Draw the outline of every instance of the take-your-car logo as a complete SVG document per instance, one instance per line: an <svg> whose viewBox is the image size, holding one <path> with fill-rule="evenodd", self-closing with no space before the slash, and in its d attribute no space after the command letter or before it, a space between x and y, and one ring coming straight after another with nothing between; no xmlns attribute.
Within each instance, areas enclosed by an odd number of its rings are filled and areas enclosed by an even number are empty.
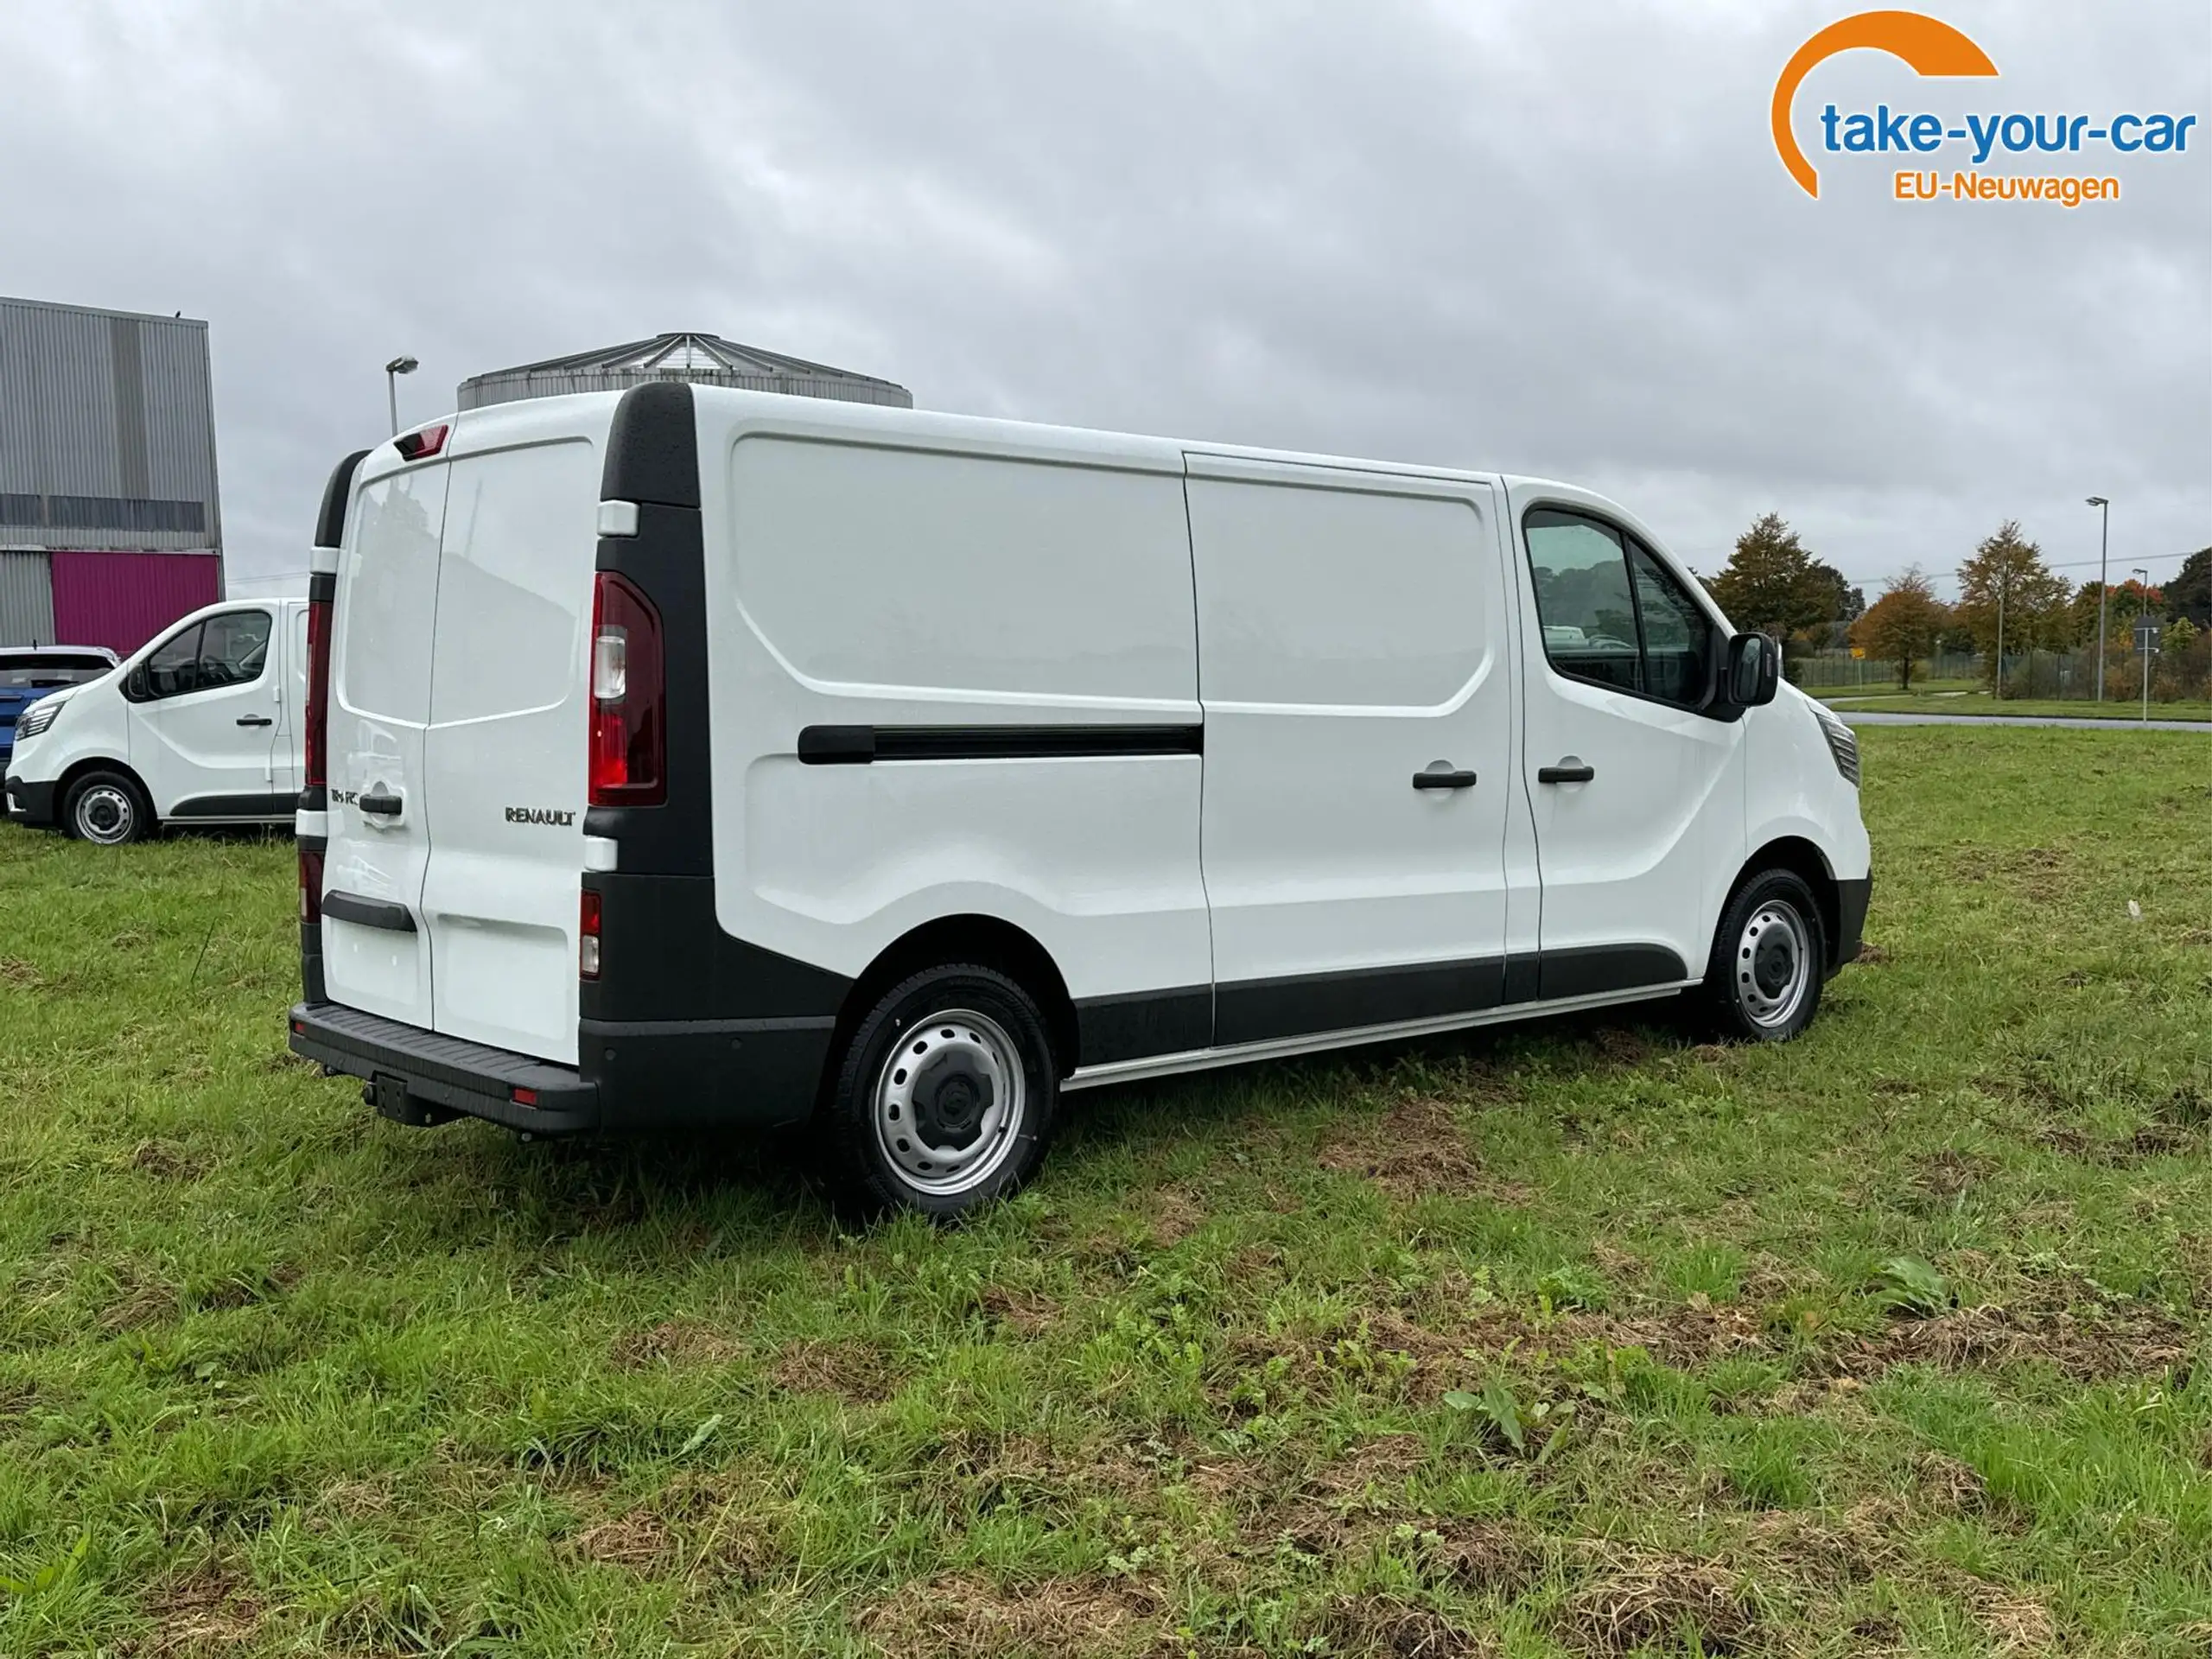
<svg viewBox="0 0 2212 1659"><path fill-rule="evenodd" d="M2121 178L2089 161L2076 168L2041 161L2045 157L2171 157L2185 154L2199 118L2194 113L1986 109L1944 114L1878 104L1872 110L1847 110L1829 102L1820 113L1818 151L1835 156L1911 156L1916 165L1891 171L1890 192L1901 201L2043 201L2069 208L2120 198ZM1939 19L1910 11L1878 10L1848 16L1815 33L1789 60L1775 87L1770 116L1774 143L1784 167L1808 196L1821 195L1821 175L1798 141L1794 123L1795 96L1811 70L1838 54L1864 48L1888 53L1923 78L1996 79L1999 67L1976 41ZM2037 167L1988 168L1999 157L2035 156ZM1920 165L1921 159L1939 155L1952 165Z"/></svg>

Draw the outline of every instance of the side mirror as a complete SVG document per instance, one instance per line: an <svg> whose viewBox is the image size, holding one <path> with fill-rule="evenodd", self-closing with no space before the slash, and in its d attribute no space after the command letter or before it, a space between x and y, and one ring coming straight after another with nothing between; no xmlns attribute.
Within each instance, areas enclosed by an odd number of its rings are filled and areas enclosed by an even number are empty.
<svg viewBox="0 0 2212 1659"><path fill-rule="evenodd" d="M122 690L126 700L135 702L149 701L149 689L147 671L144 663L136 666L124 682Z"/></svg>
<svg viewBox="0 0 2212 1659"><path fill-rule="evenodd" d="M1726 682L1728 701L1739 707L1749 708L1769 704L1775 699L1780 674L1780 648L1775 640L1759 632L1736 633L1729 642Z"/></svg>

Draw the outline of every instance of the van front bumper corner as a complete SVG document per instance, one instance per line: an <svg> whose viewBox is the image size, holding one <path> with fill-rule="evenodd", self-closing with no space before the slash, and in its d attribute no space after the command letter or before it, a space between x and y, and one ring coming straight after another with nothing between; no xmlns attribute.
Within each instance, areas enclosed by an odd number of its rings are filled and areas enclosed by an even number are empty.
<svg viewBox="0 0 2212 1659"><path fill-rule="evenodd" d="M563 1135L588 1132L600 1127L599 1086L574 1068L437 1033L330 1001L302 1001L289 1010L288 1043L291 1052L336 1072L360 1077L370 1085L366 1096L384 1115L416 1125L465 1114L534 1135Z"/></svg>
<svg viewBox="0 0 2212 1659"><path fill-rule="evenodd" d="M8 818L37 827L50 827L55 823L55 784L31 782L16 776L8 776L4 782L5 809Z"/></svg>

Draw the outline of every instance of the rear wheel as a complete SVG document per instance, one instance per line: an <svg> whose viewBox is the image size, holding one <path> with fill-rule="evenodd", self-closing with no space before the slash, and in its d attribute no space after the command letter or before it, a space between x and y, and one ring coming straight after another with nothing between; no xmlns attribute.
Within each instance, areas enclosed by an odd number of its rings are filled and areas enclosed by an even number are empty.
<svg viewBox="0 0 2212 1659"><path fill-rule="evenodd" d="M101 845L122 845L142 838L153 829L153 811L138 784L124 773L99 770L84 775L71 785L63 804L61 820L67 831L79 838Z"/></svg>
<svg viewBox="0 0 2212 1659"><path fill-rule="evenodd" d="M830 1128L845 1183L870 1208L902 1207L946 1218L1015 1190L1041 1161L1057 1103L1057 1074L1045 1020L1033 999L1016 982L989 968L960 963L927 969L892 988L863 1019L846 1047L830 1109Z"/></svg>
<svg viewBox="0 0 2212 1659"><path fill-rule="evenodd" d="M1722 1035L1741 1040L1786 1041L1802 1031L1816 1013L1822 987L1826 946L1819 906L1807 883L1792 871L1776 869L1761 872L1745 885L1725 912L1715 938L1705 983L1713 1017Z"/></svg>

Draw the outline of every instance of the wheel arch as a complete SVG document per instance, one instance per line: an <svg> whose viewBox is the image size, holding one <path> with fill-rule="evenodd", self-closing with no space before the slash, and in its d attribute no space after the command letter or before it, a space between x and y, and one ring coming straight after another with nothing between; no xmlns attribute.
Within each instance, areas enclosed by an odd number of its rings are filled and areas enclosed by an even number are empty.
<svg viewBox="0 0 2212 1659"><path fill-rule="evenodd" d="M124 777L137 791L147 805L151 828L158 828L163 822L151 792L142 775L125 760L102 755L90 755L69 763L55 781L54 807L57 823L66 828L66 811L71 791L84 777L94 772L111 772Z"/></svg>
<svg viewBox="0 0 2212 1659"><path fill-rule="evenodd" d="M1813 893L1820 909L1825 968L1832 971L1838 965L1834 958L1841 947L1840 897L1837 881L1825 854L1815 842L1799 835L1783 835L1768 840L1747 858L1729 887L1715 919L1715 932L1742 889L1757 875L1770 869L1787 869L1804 880Z"/></svg>
<svg viewBox="0 0 2212 1659"><path fill-rule="evenodd" d="M916 972L946 963L971 963L1005 973L1036 998L1052 1039L1056 1070L1064 1077L1075 1067L1079 1033L1075 1006L1060 969L1040 942L1021 927L996 916L971 913L938 918L913 928L884 948L848 988L838 1014L830 1052L840 1054L869 1011L891 987ZM825 1074L825 1089L834 1081Z"/></svg>

